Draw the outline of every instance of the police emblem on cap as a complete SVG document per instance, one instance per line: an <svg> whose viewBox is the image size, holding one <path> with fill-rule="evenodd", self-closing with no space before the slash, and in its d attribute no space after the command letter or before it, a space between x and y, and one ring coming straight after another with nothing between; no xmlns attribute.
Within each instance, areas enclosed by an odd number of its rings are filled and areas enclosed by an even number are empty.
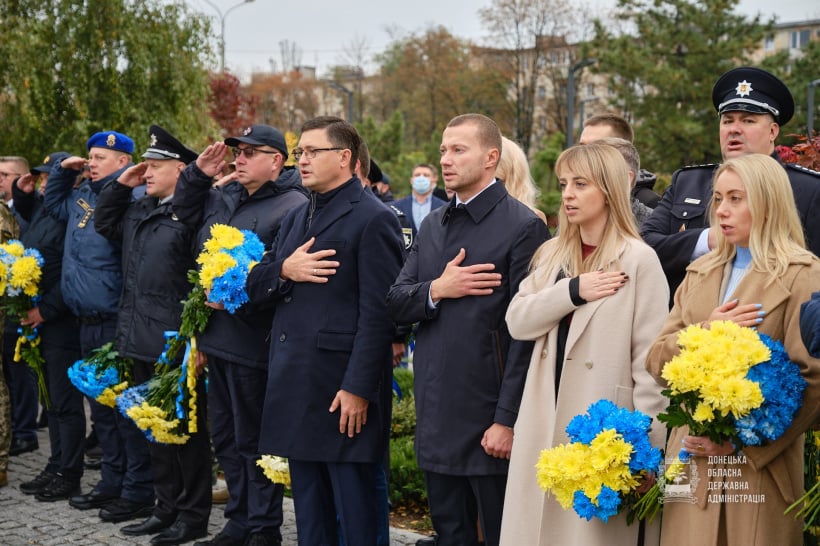
<svg viewBox="0 0 820 546"><path fill-rule="evenodd" d="M50 160L50 155L45 157L42 163L44 164L48 164Z"/></svg>
<svg viewBox="0 0 820 546"><path fill-rule="evenodd" d="M246 136L252 133L252 127L248 127L242 132L243 136Z"/></svg>
<svg viewBox="0 0 820 546"><path fill-rule="evenodd" d="M150 136L149 142L149 146L153 147L156 146L156 145L158 141L157 137L153 132Z"/></svg>
<svg viewBox="0 0 820 546"><path fill-rule="evenodd" d="M737 95L741 97L748 96L753 90L751 84L745 80L738 83L736 90Z"/></svg>
<svg viewBox="0 0 820 546"><path fill-rule="evenodd" d="M106 142L107 146L112 147L116 144L116 139L115 135L111 134L109 134L106 140Z"/></svg>

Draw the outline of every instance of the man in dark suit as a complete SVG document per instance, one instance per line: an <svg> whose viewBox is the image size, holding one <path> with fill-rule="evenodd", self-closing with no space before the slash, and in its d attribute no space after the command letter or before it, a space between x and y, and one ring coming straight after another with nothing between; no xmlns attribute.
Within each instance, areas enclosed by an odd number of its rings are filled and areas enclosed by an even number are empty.
<svg viewBox="0 0 820 546"><path fill-rule="evenodd" d="M438 177L437 169L430 164L420 163L415 166L410 179L411 189L411 195L394 202L393 205L400 210L411 220L412 232L414 240L423 219L432 211L448 203L433 195Z"/></svg>
<svg viewBox="0 0 820 546"><path fill-rule="evenodd" d="M392 319L401 324L419 322L414 362L417 421L416 444L419 466L424 472L431 514L440 546L474 544L477 540L476 522L478 518L487 545L498 545L507 470L516 418L533 343L512 341L504 320L506 309L526 273L532 254L548 237L546 225L525 206L510 196L494 176L501 149L501 133L493 120L479 114L468 114L452 119L442 135L441 162L445 185L457 193L453 203L430 213L422 224L412 251L386 299Z"/></svg>
<svg viewBox="0 0 820 546"><path fill-rule="evenodd" d="M382 406L390 401L382 393L391 387L391 343L395 329L386 312L385 297L402 264L403 246L396 214L385 206L353 175L361 140L353 126L337 117L319 117L304 123L298 147L293 151L305 187L310 190L310 203L297 207L284 219L273 250L252 270L246 285L252 303L277 302L272 322L269 371L259 448L261 453L289 457L300 544L338 544L337 522L345 544L367 546L376 544L375 466L382 461L389 432L389 413Z"/></svg>
<svg viewBox="0 0 820 546"><path fill-rule="evenodd" d="M713 88L712 99L720 119L719 133L721 154L724 160L752 153L768 154L778 159L774 144L781 126L790 120L794 111L793 97L786 86L772 74L753 66L731 69L720 77ZM715 242L714 229L709 227L708 209L712 199L712 182L713 174L718 165L712 164L683 168L674 173L671 184L650 217L641 227L642 236L656 251L666 274L670 289L670 304L690 262L713 249ZM809 250L820 256L820 178L820 174L796 165L784 165L791 184Z"/></svg>

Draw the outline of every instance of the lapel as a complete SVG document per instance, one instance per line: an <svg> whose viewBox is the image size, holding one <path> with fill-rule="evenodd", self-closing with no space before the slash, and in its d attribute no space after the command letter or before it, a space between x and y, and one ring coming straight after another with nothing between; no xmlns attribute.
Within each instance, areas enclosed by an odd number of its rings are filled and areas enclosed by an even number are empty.
<svg viewBox="0 0 820 546"><path fill-rule="evenodd" d="M340 218L351 212L354 205L360 201L364 190L356 177L341 187L337 195L333 196L312 222L305 236L305 240L318 235L331 226ZM311 199L316 198L311 194ZM308 209L308 214L310 209L310 203Z"/></svg>
<svg viewBox="0 0 820 546"><path fill-rule="evenodd" d="M770 310L775 308L789 298L791 292L779 277L769 284L770 276L766 273L750 270L744 276L732 294L725 301L738 299L740 304L761 303L764 309ZM721 296L725 290L731 270L731 263L727 263L722 269L715 269L707 273L695 264L688 269L702 276L702 281L697 288L697 299L706 306L710 305L714 308L721 304ZM698 308L707 308L698 304Z"/></svg>

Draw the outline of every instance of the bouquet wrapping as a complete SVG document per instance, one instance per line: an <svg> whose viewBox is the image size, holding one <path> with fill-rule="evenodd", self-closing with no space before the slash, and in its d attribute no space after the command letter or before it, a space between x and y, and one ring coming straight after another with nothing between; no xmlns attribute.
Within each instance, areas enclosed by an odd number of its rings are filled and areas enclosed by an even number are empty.
<svg viewBox="0 0 820 546"><path fill-rule="evenodd" d="M791 361L781 343L749 327L742 327L731 321L712 321L708 329L698 325L689 326L678 334L679 353L665 364L661 375L669 386L663 393L670 399L670 406L657 417L671 427L688 426L691 435L709 437L715 444L731 441L738 450L745 446L757 446L778 439L790 425L801 404L806 384L797 365ZM662 486L674 478L677 470L692 455L683 451L667 470L664 483L655 485L641 500L637 508L638 518L652 520L660 509Z"/></svg>
<svg viewBox="0 0 820 546"><path fill-rule="evenodd" d="M39 304L39 283L42 277L43 257L37 249L25 248L19 240L12 239L5 243L0 244L0 305L7 314L18 319L26 316L26 312ZM50 407L44 372L45 363L40 350L40 338L37 328L21 325L18 329L18 338L15 346L14 361L19 362L23 361L34 371L38 386L38 396L46 408Z"/></svg>
<svg viewBox="0 0 820 546"><path fill-rule="evenodd" d="M661 451L650 444L649 435L652 418L642 413L621 408L607 400L601 400L591 405L586 414L575 416L567 426L566 431L572 441L541 452L536 468L538 484L545 491L552 493L560 505L566 510L572 507L580 517L590 520L595 516L605 522L634 501L634 491L640 485L642 478L657 469L661 460Z"/></svg>
<svg viewBox="0 0 820 546"><path fill-rule="evenodd" d="M87 358L76 361L68 370L68 376L73 385L85 395L101 404L110 407L116 407L116 397L129 387L131 382L132 362L129 358L121 358L113 345L112 341L90 352Z"/></svg>
<svg viewBox="0 0 820 546"><path fill-rule="evenodd" d="M216 224L211 227L211 237L205 242L203 251L196 260L200 265L199 280L202 286L208 293L208 301L223 304L229 313L233 313L249 299L244 285L249 272L261 259L264 253L264 246L256 234L248 230L240 230L231 226Z"/></svg>

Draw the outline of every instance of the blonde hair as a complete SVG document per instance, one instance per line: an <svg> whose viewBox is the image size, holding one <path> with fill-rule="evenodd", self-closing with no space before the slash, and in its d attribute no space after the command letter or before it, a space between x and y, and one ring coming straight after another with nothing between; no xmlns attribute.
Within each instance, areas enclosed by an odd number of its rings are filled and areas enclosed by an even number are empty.
<svg viewBox="0 0 820 546"><path fill-rule="evenodd" d="M518 144L502 135L502 149L500 158L494 175L503 182L509 194L532 210L537 210L536 205L537 189L531 175L527 158L524 152Z"/></svg>
<svg viewBox="0 0 820 546"><path fill-rule="evenodd" d="M640 240L631 209L629 197L629 179L627 165L620 153L612 146L593 143L585 145L576 145L564 151L556 162L555 172L559 179L564 171L570 171L602 191L608 206L608 217L600 244L587 258L583 258L579 225L568 222L565 209L559 208L559 232L557 236L543 244L536 252L531 263L531 269L536 276L536 284L543 287L551 280L546 277L556 268L560 268L566 277L573 277L583 273L600 269L611 270L619 268L619 257L627 240L632 239Z"/></svg>
<svg viewBox="0 0 820 546"><path fill-rule="evenodd" d="M744 184L752 221L749 243L753 269L771 275L771 281L785 273L792 257L813 256L805 247L805 240L789 179L783 167L771 157L763 154L749 154L725 161L716 171L713 180L713 187L718 178L726 172L734 172ZM727 241L720 230L716 230L716 249L707 255L705 264L707 271L722 266L734 259L736 252L735 246ZM719 224L713 197L710 207L710 225L715 226Z"/></svg>

